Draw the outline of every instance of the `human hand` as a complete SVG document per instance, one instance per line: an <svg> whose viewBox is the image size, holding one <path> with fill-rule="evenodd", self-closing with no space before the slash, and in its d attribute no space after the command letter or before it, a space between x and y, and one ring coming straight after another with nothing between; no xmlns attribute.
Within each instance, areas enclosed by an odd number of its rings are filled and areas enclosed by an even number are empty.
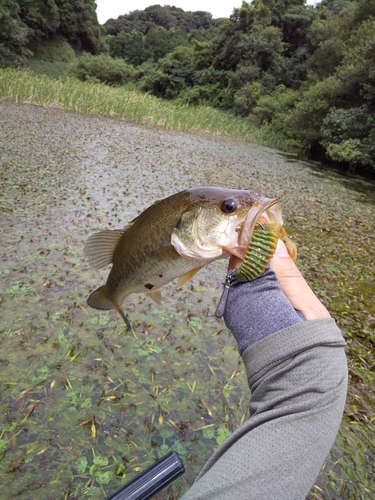
<svg viewBox="0 0 375 500"><path fill-rule="evenodd" d="M283 241L279 240L274 256L270 263L270 267L275 273L283 291L291 303L295 310L300 311L307 320L326 318L331 317L329 312L316 296L306 281L293 260L289 255L285 245ZM229 263L229 269L238 268L241 264L241 260L235 256L231 256Z"/></svg>

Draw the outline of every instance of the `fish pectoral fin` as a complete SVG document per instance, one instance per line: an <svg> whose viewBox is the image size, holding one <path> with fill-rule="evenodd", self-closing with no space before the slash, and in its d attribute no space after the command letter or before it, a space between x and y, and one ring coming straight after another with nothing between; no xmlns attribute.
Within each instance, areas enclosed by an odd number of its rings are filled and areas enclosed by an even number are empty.
<svg viewBox="0 0 375 500"><path fill-rule="evenodd" d="M153 250L152 256L153 258L163 262L172 261L176 260L181 259L181 256L176 252L175 248L171 245L167 246L166 246L158 248L154 251Z"/></svg>
<svg viewBox="0 0 375 500"><path fill-rule="evenodd" d="M187 272L181 276L180 277L178 281L177 287L180 288L185 284L191 279L192 279L195 274L202 268L200 267L196 268L195 268Z"/></svg>
<svg viewBox="0 0 375 500"><path fill-rule="evenodd" d="M223 251L225 252L223 255L224 258L226 253L227 255L228 256L233 255L237 257L242 260L246 252L247 248L248 247L242 246L238 246L234 247L227 247L229 248L223 247Z"/></svg>
<svg viewBox="0 0 375 500"><path fill-rule="evenodd" d="M128 227L121 230L104 230L94 234L89 237L84 247L84 253L88 260L90 265L96 269L104 268L112 263L113 254L118 242Z"/></svg>
<svg viewBox="0 0 375 500"><path fill-rule="evenodd" d="M149 292L145 292L147 293L145 294L161 306L162 300L161 289L159 288L158 288L154 290L150 290Z"/></svg>

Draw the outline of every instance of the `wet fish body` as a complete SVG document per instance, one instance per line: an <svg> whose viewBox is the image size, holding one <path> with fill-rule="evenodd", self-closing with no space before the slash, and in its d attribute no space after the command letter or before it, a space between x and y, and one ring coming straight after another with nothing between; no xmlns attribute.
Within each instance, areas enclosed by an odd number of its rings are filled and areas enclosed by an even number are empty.
<svg viewBox="0 0 375 500"><path fill-rule="evenodd" d="M132 293L146 293L159 303L161 299L160 287L179 277L179 286L190 279L198 270L213 261L243 251L250 239L257 217L265 211L280 223L281 213L277 200L264 197L253 191L247 190L238 190L214 187L199 187L185 190L155 203L144 211L122 230L105 230L91 236L86 243L84 251L91 265L98 269L113 265L105 284L93 292L87 300L88 305L94 308L103 310L116 309L129 327L129 322L124 314L122 306L125 298Z"/></svg>

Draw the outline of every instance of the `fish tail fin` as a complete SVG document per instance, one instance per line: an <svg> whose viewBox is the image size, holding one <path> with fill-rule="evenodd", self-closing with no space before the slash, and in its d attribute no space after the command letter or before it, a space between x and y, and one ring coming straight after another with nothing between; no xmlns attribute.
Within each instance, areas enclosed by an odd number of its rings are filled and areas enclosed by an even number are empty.
<svg viewBox="0 0 375 500"><path fill-rule="evenodd" d="M115 309L116 307L113 302L108 299L104 291L104 286L102 286L97 289L88 297L87 302L88 305L93 308L101 310L108 310Z"/></svg>

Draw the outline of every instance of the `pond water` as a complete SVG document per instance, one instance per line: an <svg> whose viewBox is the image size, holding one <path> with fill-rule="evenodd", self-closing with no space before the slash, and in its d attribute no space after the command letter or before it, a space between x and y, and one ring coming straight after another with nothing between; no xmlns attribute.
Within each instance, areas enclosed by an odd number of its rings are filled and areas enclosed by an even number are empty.
<svg viewBox="0 0 375 500"><path fill-rule="evenodd" d="M132 295L123 304L136 334L126 332L117 313L96 311L85 306L88 294L103 283L107 273L91 270L81 253L86 239L92 233L105 228L120 228L153 202L188 187L207 185L250 188L281 199L287 232L298 245L300 269L337 320L347 339L350 365L350 387L345 417L334 448L308 498L374 498L374 389L375 295L374 183L344 176L252 144L143 128L117 120L77 114L54 109L1 102L0 107L0 336L2 348L0 356L0 490L17 499L103 499L172 448L180 454L187 472L158 498L175 498L187 489L213 450L248 416L249 391L244 370L234 342L223 322L214 317L227 262L217 262L202 270L180 291L173 282L164 288L162 307L142 295Z"/></svg>

